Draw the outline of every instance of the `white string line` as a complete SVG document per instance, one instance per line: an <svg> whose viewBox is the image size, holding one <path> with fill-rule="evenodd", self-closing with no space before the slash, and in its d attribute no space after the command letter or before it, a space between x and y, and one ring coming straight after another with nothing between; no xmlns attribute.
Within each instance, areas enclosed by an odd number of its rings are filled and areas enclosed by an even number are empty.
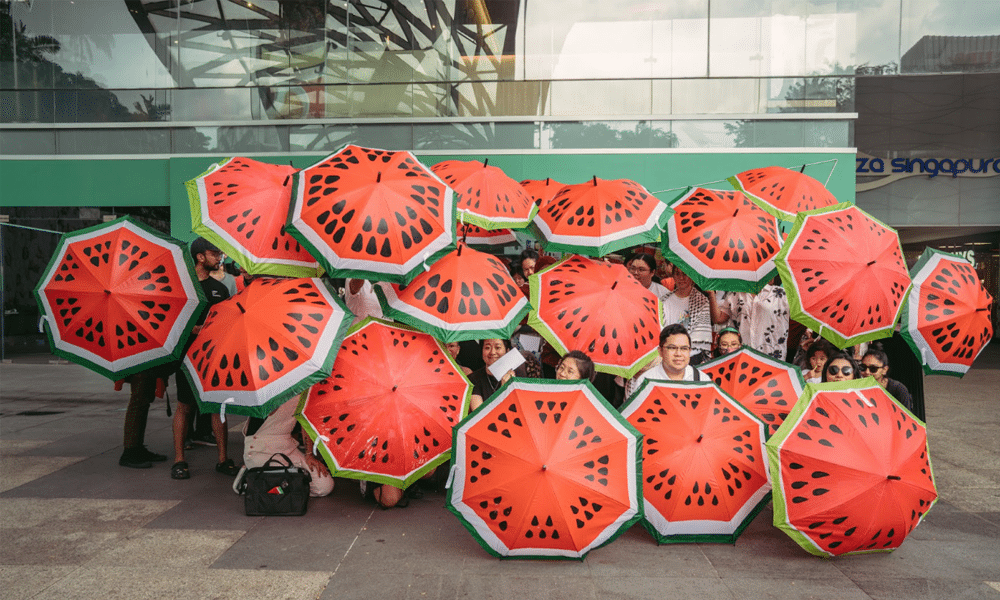
<svg viewBox="0 0 1000 600"><path fill-rule="evenodd" d="M365 530L367 525L371 518L375 513L375 509L372 509L372 511L358 532L345 552L330 578L331 582L336 575L344 561L359 538L361 533Z"/></svg>

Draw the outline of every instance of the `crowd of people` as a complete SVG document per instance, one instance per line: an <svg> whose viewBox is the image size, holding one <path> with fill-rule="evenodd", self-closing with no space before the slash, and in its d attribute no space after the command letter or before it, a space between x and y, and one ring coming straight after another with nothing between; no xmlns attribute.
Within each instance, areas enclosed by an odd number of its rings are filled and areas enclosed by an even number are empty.
<svg viewBox="0 0 1000 600"><path fill-rule="evenodd" d="M697 368L703 362L747 347L798 367L807 383L846 381L870 376L909 409L914 410L914 399L904 383L890 377L890 358L881 344L865 344L840 350L811 331L800 328L792 340L787 296L777 277L756 293L701 290L684 271L643 248L636 248L623 261L630 275L662 301L665 325L660 333L657 356L629 380L597 372L590 357L578 349L561 356L546 342L527 344L526 336L538 336L523 323L512 338L449 343L445 346L472 384L471 409L475 410L512 377L589 381L614 406L619 408L644 380L702 381L709 378ZM296 465L311 472L310 492L314 496L330 495L335 483L325 463L309 450L312 445L295 420L296 403L289 400L264 419L248 418L243 427L245 469L262 466L277 453L284 454ZM184 376L177 375L177 407L173 417L174 460L170 472L173 479L187 479L192 475L184 453L198 443L215 445L217 452L216 472L235 478L240 471L228 454L228 425L216 414L198 416L196 394ZM119 462L123 467L146 468L168 459L145 448L144 435L150 403L166 388L166 379L180 367L175 363L139 373L128 378L131 389L124 430L124 450ZM251 279L237 269L226 272L223 252L201 237L190 245L196 273L209 304L225 301ZM343 281L344 301L358 322L367 317L384 317L374 287L380 284L358 279ZM361 493L384 508L401 507L422 494L418 485L405 489L361 481ZM557 260L529 248L509 262L510 274L527 295L529 277ZM497 377L488 369L511 351L522 354L520 366ZM192 333L191 345L204 319L204 314Z"/></svg>

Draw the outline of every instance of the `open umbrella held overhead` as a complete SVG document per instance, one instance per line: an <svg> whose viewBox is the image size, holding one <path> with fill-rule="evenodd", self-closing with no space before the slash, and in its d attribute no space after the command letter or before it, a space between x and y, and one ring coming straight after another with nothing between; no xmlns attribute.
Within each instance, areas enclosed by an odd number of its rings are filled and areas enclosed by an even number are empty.
<svg viewBox="0 0 1000 600"><path fill-rule="evenodd" d="M64 235L35 291L52 349L56 354L116 380L156 365L179 359L195 320L206 303L188 253L180 243L127 217Z"/></svg>
<svg viewBox="0 0 1000 600"><path fill-rule="evenodd" d="M211 307L202 328L184 358L183 369L198 396L201 409L207 412L231 413L264 418L279 405L329 374L343 338L353 318L333 289L320 278L277 279L260 278L253 281L240 293Z"/></svg>
<svg viewBox="0 0 1000 600"><path fill-rule="evenodd" d="M611 542L642 516L641 473L641 436L597 392L589 382L539 382L514 378L454 429L454 457L446 504L488 553L503 558L582 558L591 550Z"/></svg>
<svg viewBox="0 0 1000 600"><path fill-rule="evenodd" d="M927 248L912 270L913 289L906 304L900 332L922 363L925 373L963 376L993 337L992 312L992 298L980 279L978 274L967 259L931 248Z"/></svg>
<svg viewBox="0 0 1000 600"><path fill-rule="evenodd" d="M603 180L596 177L584 183L565 186L541 207L530 228L547 251L571 252L598 257L639 244L657 242L664 228L670 209L641 185L631 180Z"/></svg>
<svg viewBox="0 0 1000 600"><path fill-rule="evenodd" d="M800 213L787 240L775 258L782 281L787 291L791 318L809 327L840 348L892 335L911 285L898 233L850 203L843 203L836 206Z"/></svg>
<svg viewBox="0 0 1000 600"><path fill-rule="evenodd" d="M526 227L537 212L538 207L532 198L518 182L512 179L496 166L489 166L488 159L483 162L473 161L445 160L432 166L431 169L453 189L458 197L457 204L460 223L470 223L485 229L520 229Z"/></svg>
<svg viewBox="0 0 1000 600"><path fill-rule="evenodd" d="M355 326L343 342L330 375L310 388L300 401L298 419L336 476L374 481L405 488L451 457L452 429L467 412L472 386L442 344L429 335L369 317Z"/></svg>
<svg viewBox="0 0 1000 600"><path fill-rule="evenodd" d="M761 420L710 382L655 381L647 379L622 408L622 414L644 437L643 461L645 516L643 523L659 543L690 542L711 542L732 543L770 500L770 479L764 453L766 430Z"/></svg>
<svg viewBox="0 0 1000 600"><path fill-rule="evenodd" d="M774 491L774 523L810 553L823 557L868 552L890 551L898 547L924 517L938 497L931 466L925 426L871 378L860 380L807 385L802 397L784 423L766 444Z"/></svg>
<svg viewBox="0 0 1000 600"><path fill-rule="evenodd" d="M800 212L833 206L839 202L826 188L821 182L801 172L778 166L768 166L763 168L747 170L728 179L735 188L745 193L769 213L782 220L793 221Z"/></svg>
<svg viewBox="0 0 1000 600"><path fill-rule="evenodd" d="M410 153L371 149L350 145L293 176L292 208L288 216L287 230L307 247L331 277L348 277L402 283L408 282L428 266L455 247L455 203L452 191Z"/></svg>
<svg viewBox="0 0 1000 600"><path fill-rule="evenodd" d="M591 356L597 370L630 378L650 361L657 351L662 321L662 312L659 299L628 273L623 265L573 255L529 277L531 310L528 322L561 356L572 350L581 350Z"/></svg>
<svg viewBox="0 0 1000 600"><path fill-rule="evenodd" d="M529 310L527 298L515 284L506 268L496 257L473 249L460 242L458 249L445 256L408 284L376 286L375 290L387 316L417 328L445 342L494 338L508 339Z"/></svg>
<svg viewBox="0 0 1000 600"><path fill-rule="evenodd" d="M249 274L300 277L310 277L318 274L319 264L300 243L284 230L291 199L291 180L296 170L293 166L269 164L242 157L235 157L216 163L199 176L185 183L191 208L192 230L219 247Z"/></svg>
<svg viewBox="0 0 1000 600"><path fill-rule="evenodd" d="M670 203L673 214L668 218L662 242L664 257L680 268L702 289L733 291L759 292L776 272L774 259L782 244L776 219L751 201L741 192L692 188Z"/></svg>

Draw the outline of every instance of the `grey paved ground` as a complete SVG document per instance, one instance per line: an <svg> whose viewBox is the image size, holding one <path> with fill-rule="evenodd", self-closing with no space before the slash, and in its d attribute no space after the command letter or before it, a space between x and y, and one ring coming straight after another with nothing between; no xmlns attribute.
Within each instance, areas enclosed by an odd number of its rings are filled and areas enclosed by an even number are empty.
<svg viewBox="0 0 1000 600"><path fill-rule="evenodd" d="M272 600L282 598L516 598L521 599L700 598L947 599L1000 598L1000 347L992 346L965 380L937 377L927 379L931 449L941 500L903 546L893 553L824 560L812 557L772 526L770 509L763 512L734 546L701 544L658 546L638 527L607 547L592 552L584 562L500 561L489 557L444 507L444 494L432 493L403 510L378 511L360 501L355 483L340 479L333 496L312 502L305 518L247 518L226 477L213 473L214 451L206 448L191 451L192 480L172 481L166 464L142 471L118 467L126 392L114 392L109 382L79 366L47 363L46 358L18 359L0 369L0 598L258 598ZM151 448L167 454L170 424L159 401L151 414L147 442ZM234 456L240 456L242 442L235 426L230 437Z"/></svg>

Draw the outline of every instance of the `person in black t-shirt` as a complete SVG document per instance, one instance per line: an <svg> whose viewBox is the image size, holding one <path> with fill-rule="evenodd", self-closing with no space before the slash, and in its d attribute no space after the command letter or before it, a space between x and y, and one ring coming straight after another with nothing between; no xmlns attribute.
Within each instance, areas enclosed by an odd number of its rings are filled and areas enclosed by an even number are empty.
<svg viewBox="0 0 1000 600"><path fill-rule="evenodd" d="M186 479L190 477L189 466L185 460L184 449L185 438L197 405L197 396L183 373L178 373L177 379L178 397L178 405L173 420L173 433L175 456L175 461L171 469L171 477L175 479ZM211 272L221 269L225 255L215 246L203 238L197 238L191 245L191 254L195 263L195 270L203 291L210 306L223 301L229 298L229 292L225 285L210 276ZM216 471L233 477L238 473L238 469L227 454L227 444L228 428L219 414L212 414L211 419L217 445L218 457ZM189 346L193 344L207 314L206 310L199 318L197 324L192 330L192 336Z"/></svg>

